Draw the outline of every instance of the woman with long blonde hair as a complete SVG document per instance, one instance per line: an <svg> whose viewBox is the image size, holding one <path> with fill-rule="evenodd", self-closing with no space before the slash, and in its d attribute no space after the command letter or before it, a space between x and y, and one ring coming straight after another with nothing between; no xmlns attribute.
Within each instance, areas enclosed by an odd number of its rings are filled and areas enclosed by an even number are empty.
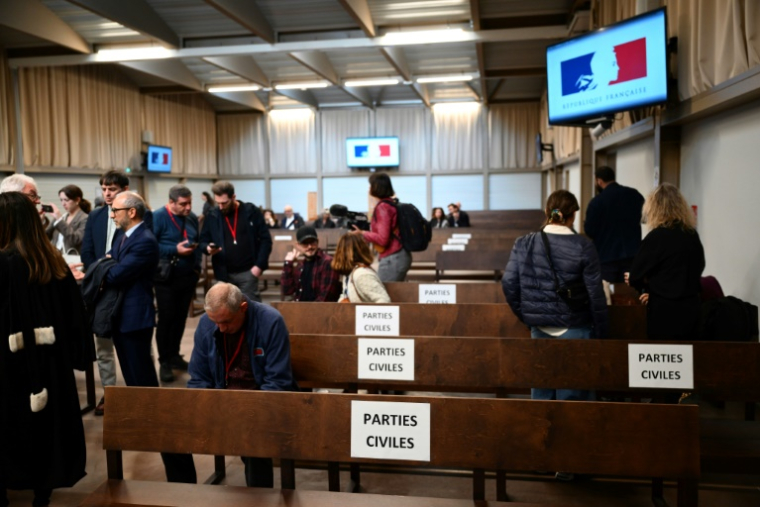
<svg viewBox="0 0 760 507"><path fill-rule="evenodd" d="M87 331L81 294L63 258L48 239L34 204L27 196L17 192L0 193L0 336L5 344L0 347L0 506L8 504L6 489L34 489L34 506L47 506L53 489L72 486L85 475L86 450L78 396L73 368L83 370L87 362L94 360L94 347L91 334Z"/></svg>
<svg viewBox="0 0 760 507"><path fill-rule="evenodd" d="M705 266L704 250L697 232L693 212L678 188L668 183L662 183L647 197L643 210L643 220L652 229L643 240L638 253L633 262L628 279L629 284L642 292L641 301L647 305L647 334L649 339L672 340L687 340L696 338L700 307L700 278Z"/></svg>

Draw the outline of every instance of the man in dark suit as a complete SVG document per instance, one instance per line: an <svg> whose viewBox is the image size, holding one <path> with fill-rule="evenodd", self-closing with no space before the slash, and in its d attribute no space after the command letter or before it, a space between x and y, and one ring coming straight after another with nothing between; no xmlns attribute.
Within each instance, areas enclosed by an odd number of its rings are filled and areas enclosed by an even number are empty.
<svg viewBox="0 0 760 507"><path fill-rule="evenodd" d="M85 271L98 260L104 257L111 248L116 227L110 217L112 203L118 194L129 189L129 179L123 172L114 170L104 173L100 179L100 184L105 205L92 211L88 217L85 229L81 251L81 258ZM116 369L113 343L111 339L96 337L97 362L103 387L116 385ZM95 409L95 415L104 415L104 398L101 398Z"/></svg>
<svg viewBox="0 0 760 507"><path fill-rule="evenodd" d="M302 217L298 213L294 213L293 209L291 205L286 205L284 209L284 215L280 225L282 229L296 230L305 225L305 223Z"/></svg>
<svg viewBox="0 0 760 507"><path fill-rule="evenodd" d="M583 231L594 241L601 265L602 279L610 283L620 283L624 281L624 273L628 272L641 243L641 221L644 198L637 190L616 183L614 171L609 167L601 166L595 172L598 195L591 200L587 208Z"/></svg>
<svg viewBox="0 0 760 507"><path fill-rule="evenodd" d="M111 218L119 229L115 235L113 247L110 254L116 265L109 270L105 278L106 284L120 289L123 295L121 311L114 325L113 341L118 355L123 376L128 386L158 386L158 380L151 355L152 332L155 325L155 309L153 299L153 279L159 259L158 243L150 228L143 221L147 208L144 201L139 195L127 191L119 194L113 201L111 209Z"/></svg>
<svg viewBox="0 0 760 507"><path fill-rule="evenodd" d="M261 302L258 286L258 278L268 267L268 259L272 249L272 237L264 221L262 212L254 204L237 201L233 184L227 181L219 181L212 186L214 199L218 207L211 211L205 220L201 234L199 249L211 256L215 277L219 281L228 282L240 288L243 293L254 301Z"/></svg>
<svg viewBox="0 0 760 507"><path fill-rule="evenodd" d="M448 207L449 214L447 218L449 227L470 227L469 215L465 211L461 211L461 207L459 203L450 203Z"/></svg>

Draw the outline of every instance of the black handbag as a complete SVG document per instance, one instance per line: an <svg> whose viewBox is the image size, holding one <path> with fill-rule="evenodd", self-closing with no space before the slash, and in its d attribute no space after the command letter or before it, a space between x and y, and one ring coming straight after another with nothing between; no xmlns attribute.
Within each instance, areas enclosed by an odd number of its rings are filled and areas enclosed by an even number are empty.
<svg viewBox="0 0 760 507"><path fill-rule="evenodd" d="M169 259L159 259L156 271L153 278L154 282L163 283L167 282L171 279L174 266L177 264L178 260L177 256L173 256Z"/></svg>
<svg viewBox="0 0 760 507"><path fill-rule="evenodd" d="M552 261L549 243L546 233L542 229L541 234L550 268L553 274L555 291L573 312L578 312L590 309L590 298L586 287L583 281L575 281L568 284L560 283Z"/></svg>

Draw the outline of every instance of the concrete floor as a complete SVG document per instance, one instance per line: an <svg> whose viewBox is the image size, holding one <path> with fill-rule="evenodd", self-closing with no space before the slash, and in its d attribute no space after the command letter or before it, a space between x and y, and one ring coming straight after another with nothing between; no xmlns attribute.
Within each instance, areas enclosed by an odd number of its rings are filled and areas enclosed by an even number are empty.
<svg viewBox="0 0 760 507"><path fill-rule="evenodd" d="M507 489L511 501L584 506L651 506L649 485L644 481L622 481L609 478L582 478L570 483L556 482L552 476L526 475L509 475ZM362 491L367 493L467 499L471 497L472 487L471 480L462 473L453 473L443 476L388 473L373 473L365 470L362 474ZM87 446L87 476L72 488L53 491L51 507L76 506L91 492L106 479L105 453L102 449L102 418L89 413L83 417ZM727 477L711 476L703 478L699 500L701 507L760 507L760 476ZM131 452L124 452L124 479L165 481L164 469L158 454ZM298 468L296 483L298 489L313 490L328 490L326 470ZM228 457L225 484L244 486L243 465L237 457ZM189 361L193 344L193 336L199 317L189 319L182 345L182 353ZM209 456L195 456L199 480L205 480L213 470L213 458ZM11 506L31 505L32 495L31 491L8 491ZM728 404L722 411L707 407L711 417L739 417L741 406ZM670 505L676 505L675 486L666 484L666 499ZM489 478L486 483L487 499L495 501L495 481ZM189 378L186 373L179 374L172 387L183 387ZM84 405L84 374L77 373L81 401ZM345 491L349 482L348 471L341 474L341 485ZM97 400L102 395L96 368ZM275 484L279 484L279 469L275 467ZM275 294L270 294L264 301L276 298ZM119 386L124 384L119 371Z"/></svg>

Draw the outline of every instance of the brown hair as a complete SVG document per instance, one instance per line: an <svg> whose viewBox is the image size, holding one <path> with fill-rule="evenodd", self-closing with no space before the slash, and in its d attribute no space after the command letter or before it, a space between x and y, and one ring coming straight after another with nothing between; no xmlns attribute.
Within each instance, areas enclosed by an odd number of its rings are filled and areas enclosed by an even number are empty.
<svg viewBox="0 0 760 507"><path fill-rule="evenodd" d="M564 225L567 219L580 209L577 199L572 193L566 190L557 190L551 194L547 200L545 211L547 218L546 225L553 224Z"/></svg>
<svg viewBox="0 0 760 507"><path fill-rule="evenodd" d="M64 193L68 199L76 201L79 207L85 214L89 214L91 210L91 206L90 202L83 198L83 193L81 188L75 185L67 185L59 190L58 194Z"/></svg>
<svg viewBox="0 0 760 507"><path fill-rule="evenodd" d="M363 264L370 265L373 261L373 257L369 247L361 235L355 234L344 234L340 239L337 245L336 252L331 264L332 270L340 274L349 274L357 264Z"/></svg>
<svg viewBox="0 0 760 507"><path fill-rule="evenodd" d="M370 195L380 199L392 197L395 193L391 183L390 177L384 173L374 173L369 177L370 189Z"/></svg>
<svg viewBox="0 0 760 507"><path fill-rule="evenodd" d="M642 212L644 221L652 230L659 227L672 228L677 225L681 225L689 230L695 229L695 222L694 215L689 205L678 188L670 183L663 183L650 193L645 202Z"/></svg>
<svg viewBox="0 0 760 507"><path fill-rule="evenodd" d="M0 252L17 252L26 262L30 270L29 283L46 284L53 278L61 280L69 273L69 269L60 253L56 250L46 235L36 208L32 202L23 194L15 192L0 193L0 216L4 217L0 223Z"/></svg>
<svg viewBox="0 0 760 507"><path fill-rule="evenodd" d="M228 181L221 180L217 182L213 185L211 190L213 194L218 196L227 195L231 200L235 194L235 190L233 185Z"/></svg>

